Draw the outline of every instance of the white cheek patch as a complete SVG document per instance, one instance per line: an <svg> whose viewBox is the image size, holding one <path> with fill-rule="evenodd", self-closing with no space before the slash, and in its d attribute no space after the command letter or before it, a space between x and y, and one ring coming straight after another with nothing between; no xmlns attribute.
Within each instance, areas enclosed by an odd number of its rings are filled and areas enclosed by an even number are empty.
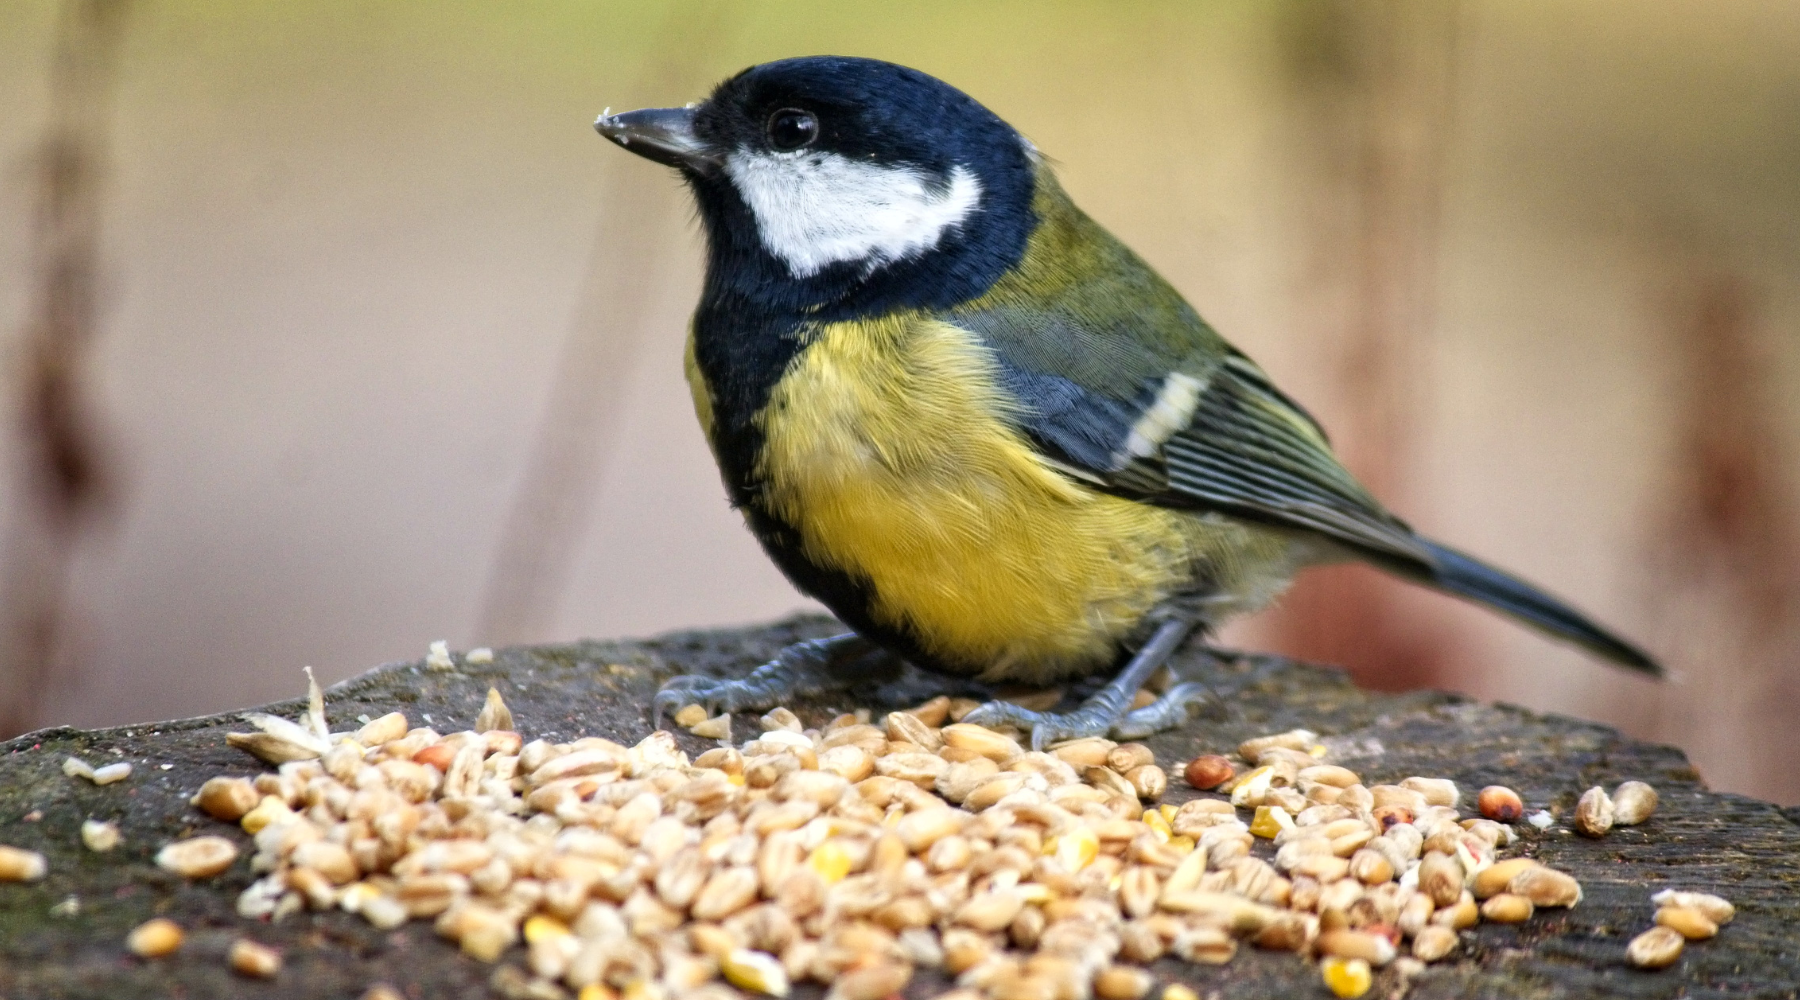
<svg viewBox="0 0 1800 1000"><path fill-rule="evenodd" d="M853 161L832 153L768 154L740 150L725 157L726 173L755 216L763 247L784 262L795 277L808 277L837 262L863 262L869 270L932 249L949 229L961 224L978 207L982 191L979 181L966 167L954 167L946 184L936 182L922 170Z"/></svg>

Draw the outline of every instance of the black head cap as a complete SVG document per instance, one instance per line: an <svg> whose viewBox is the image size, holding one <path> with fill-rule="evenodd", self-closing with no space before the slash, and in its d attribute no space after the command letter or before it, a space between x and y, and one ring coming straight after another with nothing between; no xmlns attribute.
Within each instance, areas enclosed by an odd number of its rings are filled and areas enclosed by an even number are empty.
<svg viewBox="0 0 1800 1000"><path fill-rule="evenodd" d="M1017 131L966 94L925 73L891 63L852 57L822 56L781 60L752 67L725 81L695 108L638 112L602 118L596 127L633 151L680 168L695 192L709 235L708 295L748 306L827 317L904 307L941 308L977 296L1020 259L1033 224L1034 153Z"/></svg>
<svg viewBox="0 0 1800 1000"><path fill-rule="evenodd" d="M891 63L863 58L820 56L781 60L752 67L723 82L696 111L695 133L719 148L779 151L783 119L775 117L783 110L794 109L817 116L817 136L806 148L836 153L852 159L916 166L945 177L958 164L982 174L998 174L1023 165L1021 138L1008 124L963 92L923 72Z"/></svg>

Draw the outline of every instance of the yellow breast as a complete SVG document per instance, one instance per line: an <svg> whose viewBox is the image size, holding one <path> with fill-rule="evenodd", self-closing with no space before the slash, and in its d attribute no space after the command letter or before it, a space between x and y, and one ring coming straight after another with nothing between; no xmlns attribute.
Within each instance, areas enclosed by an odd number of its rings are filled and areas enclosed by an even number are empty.
<svg viewBox="0 0 1800 1000"><path fill-rule="evenodd" d="M1123 499L1084 487L1054 469L1002 418L1013 403L998 390L994 357L965 330L927 317L902 316L822 326L782 380L759 418L766 439L759 470L771 512L796 528L808 558L865 580L874 593L870 613L880 622L909 631L929 653L992 678L1044 679L1107 665L1117 656L1117 643L1154 606L1201 575L1229 588L1244 554L1264 562L1284 546L1278 539L1234 523Z"/></svg>

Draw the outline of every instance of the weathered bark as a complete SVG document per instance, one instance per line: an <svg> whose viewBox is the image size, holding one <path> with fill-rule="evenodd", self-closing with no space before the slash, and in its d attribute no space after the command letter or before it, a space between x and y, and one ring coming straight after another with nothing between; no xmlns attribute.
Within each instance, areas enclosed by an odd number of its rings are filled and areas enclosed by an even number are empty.
<svg viewBox="0 0 1800 1000"><path fill-rule="evenodd" d="M1636 777L1657 786L1663 802L1654 819L1596 841L1521 824L1522 850L1579 876L1587 897L1572 911L1546 911L1521 926L1484 925L1464 937L1460 959L1430 967L1409 989L1412 997L1796 997L1800 981L1800 814L1743 797L1709 792L1677 749L1634 742L1602 726L1429 692L1390 696L1357 690L1338 672L1260 656L1215 669L1190 651L1177 660L1184 671L1213 680L1220 699L1185 729L1148 740L1164 762L1228 748L1247 737L1303 725L1322 733L1338 759L1376 781L1415 774L1454 777L1466 790L1501 782L1566 818L1583 788ZM0 745L0 842L38 850L50 858L51 875L39 884L0 886L0 997L356 997L374 981L390 981L412 998L485 997L494 968L461 956L423 921L385 933L346 913L302 913L273 926L240 920L232 905L250 878L248 854L219 879L191 885L153 866L153 853L171 839L205 832L245 838L187 804L202 780L221 773L254 774L261 765L224 744L232 715L94 731L51 729ZM396 709L445 733L471 724L490 684L500 688L526 738L601 735L632 742L649 732L645 706L661 680L678 671L739 672L788 642L833 631L832 622L807 619L759 629L676 634L648 642L594 642L501 650L494 664L433 673L417 663L384 666L329 690L326 709L335 729ZM1624 943L1651 923L1650 893L1665 885L1719 892L1737 904L1739 916L1712 941L1696 943L1668 971L1643 973L1625 965ZM1165 960L1155 970L1163 980L1188 982L1206 997L1325 996L1315 966L1292 955L1244 949L1228 966L1200 967ZM126 956L121 941L131 926L161 913L189 928L188 946L172 958L148 964ZM229 973L222 954L233 938L245 933L286 950L286 968L274 983L248 982ZM102 788L63 776L60 764L71 754L99 763L129 759L136 769L127 781ZM79 825L89 817L119 820L125 843L109 855L88 854L80 845ZM810 725L852 705L829 699L795 706ZM896 686L872 693L868 705L907 704L921 693ZM920 975L907 993L925 997L942 991L944 982ZM52 917L51 909L73 895L81 904L78 916ZM1372 996L1390 996L1400 984L1384 971ZM298 701L268 708L293 718ZM1193 795L1176 780L1170 800ZM681 734L691 753L704 743Z"/></svg>

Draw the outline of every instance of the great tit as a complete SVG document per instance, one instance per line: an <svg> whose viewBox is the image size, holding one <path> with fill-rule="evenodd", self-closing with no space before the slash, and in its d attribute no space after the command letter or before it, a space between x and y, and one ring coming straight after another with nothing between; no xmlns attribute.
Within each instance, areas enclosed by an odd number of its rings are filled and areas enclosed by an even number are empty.
<svg viewBox="0 0 1800 1000"><path fill-rule="evenodd" d="M1150 706L1130 710L1135 692L1188 636L1269 604L1304 566L1360 559L1413 581L1480 602L1631 669L1661 674L1649 656L1535 587L1421 536L1387 510L1339 463L1318 423L1217 332L1153 269L1070 201L1034 144L985 107L945 82L904 66L862 58L808 56L756 65L723 82L699 105L601 115L595 128L629 151L677 169L696 199L706 235L707 272L685 352L694 405L732 502L775 563L798 588L821 601L855 632L791 647L744 678L677 677L657 694L655 714L692 701L727 711L769 708L794 695L864 685L899 659L930 671L988 682L1043 685L1115 670L1116 676L1073 712L1050 715L993 700L964 721L1029 729L1034 746L1087 735L1139 736L1180 723L1199 685L1179 684Z"/></svg>

